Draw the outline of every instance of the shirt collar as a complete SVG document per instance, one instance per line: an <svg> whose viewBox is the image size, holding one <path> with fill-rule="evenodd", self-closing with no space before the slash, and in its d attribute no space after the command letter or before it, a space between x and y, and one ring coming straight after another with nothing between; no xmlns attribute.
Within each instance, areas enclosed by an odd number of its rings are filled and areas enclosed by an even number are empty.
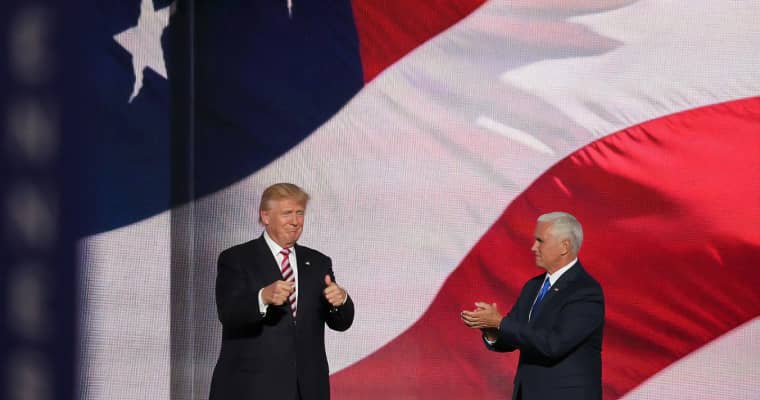
<svg viewBox="0 0 760 400"><path fill-rule="evenodd" d="M572 261L556 271L552 274L547 273L547 277L549 278L550 284L552 286L556 283L558 279L574 265L578 260L577 256L576 258L572 260Z"/></svg>

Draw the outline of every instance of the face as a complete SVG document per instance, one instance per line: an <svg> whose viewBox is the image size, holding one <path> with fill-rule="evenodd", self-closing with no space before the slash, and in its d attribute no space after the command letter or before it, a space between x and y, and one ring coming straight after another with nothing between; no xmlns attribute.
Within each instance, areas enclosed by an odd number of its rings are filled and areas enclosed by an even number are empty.
<svg viewBox="0 0 760 400"><path fill-rule="evenodd" d="M305 213L305 206L292 199L287 199L273 200L269 200L269 208L260 212L261 219L269 236L279 245L284 248L292 247L299 238L302 233Z"/></svg>
<svg viewBox="0 0 760 400"><path fill-rule="evenodd" d="M535 256L535 261L537 266L546 270L551 273L562 267L566 263L565 260L569 252L569 240L560 241L552 234L551 230L552 222L538 222L535 232L535 240L531 249Z"/></svg>

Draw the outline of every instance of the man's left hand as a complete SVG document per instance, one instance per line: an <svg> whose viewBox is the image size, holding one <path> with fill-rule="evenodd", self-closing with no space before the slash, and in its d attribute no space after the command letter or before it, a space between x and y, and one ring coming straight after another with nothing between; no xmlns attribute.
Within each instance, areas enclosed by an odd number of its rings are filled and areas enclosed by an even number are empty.
<svg viewBox="0 0 760 400"><path fill-rule="evenodd" d="M344 289L339 286L331 279L330 275L325 275L325 283L326 287L324 290L324 294L325 298L333 307L337 307L341 306L345 303L347 295Z"/></svg>
<svg viewBox="0 0 760 400"><path fill-rule="evenodd" d="M465 325L471 328L484 329L489 329L498 328L503 317L498 310L496 303L489 304L484 302L475 302L476 309L469 311L461 311L461 318Z"/></svg>

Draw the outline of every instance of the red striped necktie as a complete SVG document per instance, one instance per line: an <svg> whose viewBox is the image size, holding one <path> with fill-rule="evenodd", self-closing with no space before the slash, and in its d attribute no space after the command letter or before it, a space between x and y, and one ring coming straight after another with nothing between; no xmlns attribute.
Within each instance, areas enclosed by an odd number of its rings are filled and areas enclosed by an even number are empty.
<svg viewBox="0 0 760 400"><path fill-rule="evenodd" d="M295 277L293 269L291 266L289 258L290 250L286 248L283 248L280 253L283 257L281 264L281 271L284 281L289 282L295 283ZM290 304L293 317L296 318L297 306L297 290L294 290L292 294L289 297Z"/></svg>

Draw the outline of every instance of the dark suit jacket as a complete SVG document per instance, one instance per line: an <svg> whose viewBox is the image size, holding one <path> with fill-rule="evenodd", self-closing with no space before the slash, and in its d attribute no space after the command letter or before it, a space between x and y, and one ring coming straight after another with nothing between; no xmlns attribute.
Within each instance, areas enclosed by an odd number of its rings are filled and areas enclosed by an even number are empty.
<svg viewBox="0 0 760 400"><path fill-rule="evenodd" d="M277 262L262 236L257 239L225 250L219 255L216 288L216 298L218 315L223 327L223 335L220 355L212 377L210 400L265 399L273 398L291 400L300 392L301 400L329 399L330 395L328 365L325 350L324 335L325 323L334 330L344 331L352 325L355 307L350 297L343 306L334 309L323 297L324 277L327 273L334 279L330 258L315 250L295 244L295 249L298 265L298 310L295 324L288 304L269 307L264 317L258 311L258 290L282 278Z"/></svg>
<svg viewBox="0 0 760 400"><path fill-rule="evenodd" d="M602 289L598 282L578 262L558 279L544 298L537 313L529 321L528 316L533 302L543 282L545 273L526 282L516 303L500 324L498 338L492 347L486 343L491 350L506 351L520 350L520 357L514 383L513 400L520 389L524 400L548 399L579 400L602 399L601 378L601 355L604 318L604 299Z"/></svg>

